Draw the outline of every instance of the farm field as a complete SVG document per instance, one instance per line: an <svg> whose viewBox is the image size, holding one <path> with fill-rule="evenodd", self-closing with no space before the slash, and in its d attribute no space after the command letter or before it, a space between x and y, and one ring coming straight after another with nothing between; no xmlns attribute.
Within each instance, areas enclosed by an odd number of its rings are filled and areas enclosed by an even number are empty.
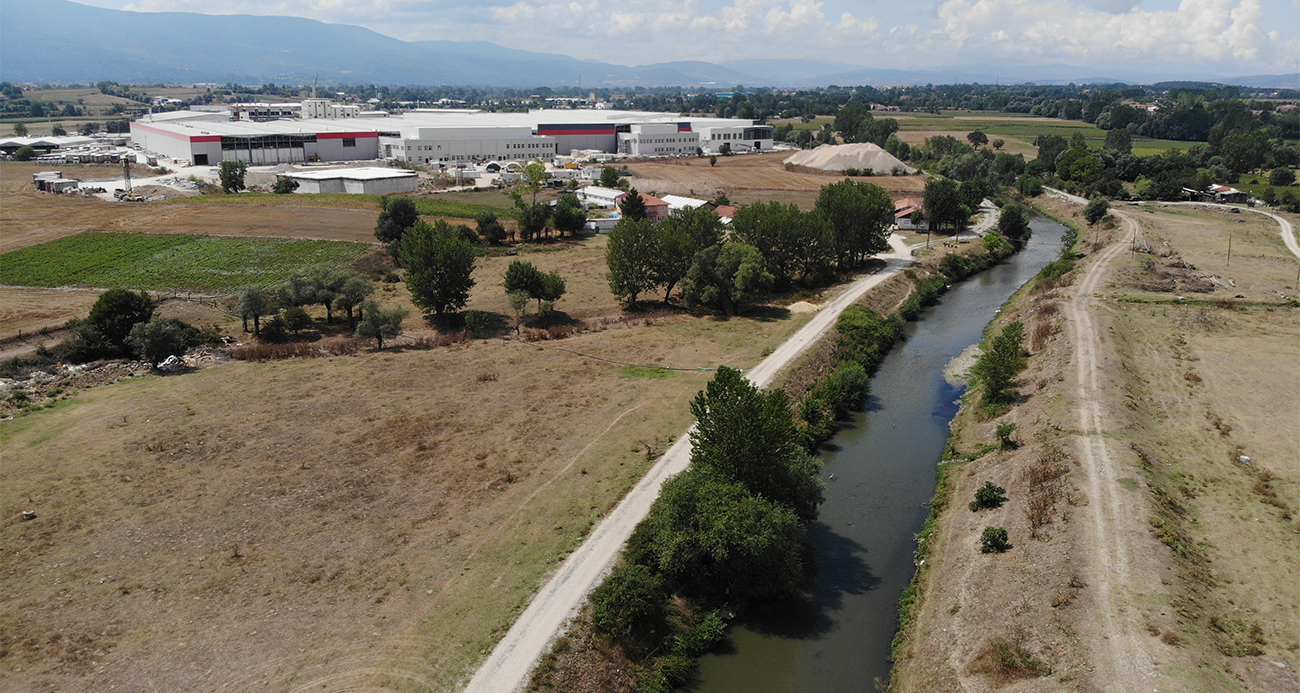
<svg viewBox="0 0 1300 693"><path fill-rule="evenodd" d="M316 207L381 211L381 195L332 194L303 194L281 195L258 192L243 192L235 195L216 194L185 198L176 198L176 204L242 205L282 207ZM412 194L407 196L414 200L420 213L426 216L474 220L480 213L489 212L505 218L516 212L506 194L491 191L480 193L441 193L434 196ZM489 200L500 204L485 204L477 200ZM539 201L553 197L539 195Z"/></svg>
<svg viewBox="0 0 1300 693"><path fill-rule="evenodd" d="M276 239L225 238L192 235L87 232L0 255L0 285L56 287L66 286L197 291L212 293L230 293L243 286L282 281L293 273L315 265L342 265L355 260L370 250L370 245L349 242Z"/></svg>
<svg viewBox="0 0 1300 693"><path fill-rule="evenodd" d="M784 203L795 203L806 209L812 207L822 186L842 178L836 175L786 171L782 163L792 152L769 153L718 157L716 166L711 166L707 157L632 163L628 167L636 176L628 181L640 191L710 198L724 191L735 205L775 200ZM896 198L919 193L924 188L924 176L876 176L856 179L882 186Z"/></svg>

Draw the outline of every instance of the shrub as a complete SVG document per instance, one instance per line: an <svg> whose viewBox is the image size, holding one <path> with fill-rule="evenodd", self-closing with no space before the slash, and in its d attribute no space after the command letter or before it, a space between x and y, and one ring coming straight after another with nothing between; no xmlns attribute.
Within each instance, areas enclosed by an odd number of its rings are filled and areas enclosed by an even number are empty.
<svg viewBox="0 0 1300 693"><path fill-rule="evenodd" d="M161 362L171 356L184 354L189 345L186 324L176 319L154 317L147 322L137 323L131 330L126 341L138 357L149 362L155 367Z"/></svg>
<svg viewBox="0 0 1300 693"><path fill-rule="evenodd" d="M1269 184L1273 186L1288 186L1294 183L1296 179L1295 172L1288 168L1277 168L1270 172L1269 177Z"/></svg>
<svg viewBox="0 0 1300 693"><path fill-rule="evenodd" d="M864 367L856 361L850 361L840 365L814 389L814 395L833 407L837 415L843 416L853 411L861 410L870 387L870 379Z"/></svg>
<svg viewBox="0 0 1300 693"><path fill-rule="evenodd" d="M1005 489L992 483L991 481L986 481L986 483L976 491L974 499L969 505L971 512L977 512L983 509L992 509L1000 507L1008 499L1005 495Z"/></svg>
<svg viewBox="0 0 1300 693"><path fill-rule="evenodd" d="M1002 449L1013 449L1019 446L1011 437L1017 428L1016 424L1011 422L1007 422L998 425L996 429L996 434L999 440Z"/></svg>
<svg viewBox="0 0 1300 693"><path fill-rule="evenodd" d="M1008 533L1006 529L1001 527L992 527L990 526L985 528L981 536L981 553L1003 553L1013 547L1008 542Z"/></svg>
<svg viewBox="0 0 1300 693"><path fill-rule="evenodd" d="M666 628L665 607L667 600L663 577L655 573L647 566L627 562L618 568L593 591L591 598L592 608L592 621L598 632L634 652L656 641Z"/></svg>
<svg viewBox="0 0 1300 693"><path fill-rule="evenodd" d="M288 327L287 322L283 316L276 314L261 327L260 337L263 341L272 342L282 342L286 339Z"/></svg>
<svg viewBox="0 0 1300 693"><path fill-rule="evenodd" d="M12 156L13 161L32 161L36 156L35 150L30 146L25 145L17 149Z"/></svg>
<svg viewBox="0 0 1300 693"><path fill-rule="evenodd" d="M302 330L310 328L313 324L313 320L307 312L301 307L294 306L284 311L283 316L285 327L291 331L296 335Z"/></svg>
<svg viewBox="0 0 1300 693"><path fill-rule="evenodd" d="M275 194L287 194L292 193L300 187L299 183L294 179L287 176L277 176L272 189Z"/></svg>

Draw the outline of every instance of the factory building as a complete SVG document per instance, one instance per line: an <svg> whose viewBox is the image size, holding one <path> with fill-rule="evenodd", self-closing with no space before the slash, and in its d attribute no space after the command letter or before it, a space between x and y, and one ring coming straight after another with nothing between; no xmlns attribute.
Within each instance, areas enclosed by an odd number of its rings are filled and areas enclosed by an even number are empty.
<svg viewBox="0 0 1300 693"><path fill-rule="evenodd" d="M334 169L317 171L293 172L286 174L300 184L295 193L387 194L413 191L418 188L418 178L416 172L388 168L364 167L362 168Z"/></svg>
<svg viewBox="0 0 1300 693"><path fill-rule="evenodd" d="M690 122L679 123L651 123L630 125L627 133L620 132L617 136L617 153L635 156L680 156L695 155L700 145L700 133L692 132Z"/></svg>
<svg viewBox="0 0 1300 693"><path fill-rule="evenodd" d="M302 119L259 122L220 120L219 113L197 111L187 116L147 117L131 124L133 139L145 150L198 165L213 165L227 158L258 164L309 161L355 161L384 158L416 164L441 165L552 159L576 151L618 152L636 156L695 156L698 147L715 154L727 142L734 153L772 149L774 129L746 120L684 117L676 114L605 110L537 110L526 113L489 113L466 109L420 109L382 118L357 106L332 104L327 99L305 99L301 107Z"/></svg>

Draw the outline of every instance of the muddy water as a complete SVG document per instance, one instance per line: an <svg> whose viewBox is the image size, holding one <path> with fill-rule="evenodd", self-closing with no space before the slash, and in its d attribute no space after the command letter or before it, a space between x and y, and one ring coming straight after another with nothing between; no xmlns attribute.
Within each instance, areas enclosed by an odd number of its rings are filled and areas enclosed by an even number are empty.
<svg viewBox="0 0 1300 693"><path fill-rule="evenodd" d="M920 321L907 326L908 340L894 348L875 376L866 412L837 434L823 455L826 496L818 521L810 526L809 536L817 551L817 583L809 599L751 610L716 652L702 659L699 682L689 689L700 693L873 692L873 681L888 679L890 643L896 630L897 601L914 573L915 535L923 524L934 488L934 474L964 387L944 379L944 366L981 338L983 330L1009 296L1059 254L1064 227L1044 218L1034 218L1032 240L1024 250L1004 263L953 287L937 306L926 310Z"/></svg>

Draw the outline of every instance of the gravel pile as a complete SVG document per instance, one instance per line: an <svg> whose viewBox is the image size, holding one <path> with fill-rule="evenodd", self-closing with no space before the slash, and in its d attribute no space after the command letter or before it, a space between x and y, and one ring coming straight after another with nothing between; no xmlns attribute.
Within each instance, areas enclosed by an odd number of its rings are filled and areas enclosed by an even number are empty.
<svg viewBox="0 0 1300 693"><path fill-rule="evenodd" d="M811 150L802 150L785 159L783 163L830 171L844 171L848 169L870 170L876 175L890 175L897 171L914 174L915 169L908 166L877 145L868 143L839 145L823 145Z"/></svg>

